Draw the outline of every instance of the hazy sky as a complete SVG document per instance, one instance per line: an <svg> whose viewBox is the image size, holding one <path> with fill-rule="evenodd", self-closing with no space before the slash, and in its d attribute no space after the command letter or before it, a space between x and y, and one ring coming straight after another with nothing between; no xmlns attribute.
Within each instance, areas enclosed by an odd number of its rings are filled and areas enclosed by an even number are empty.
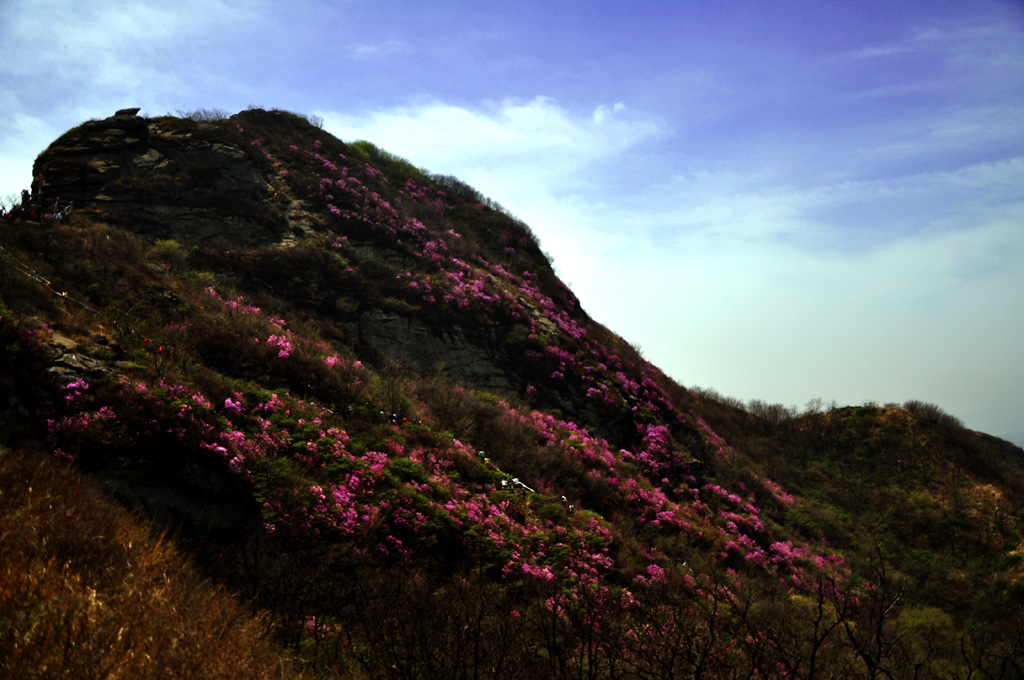
<svg viewBox="0 0 1024 680"><path fill-rule="evenodd" d="M458 176L529 223L589 314L641 347L648 358L686 386L712 387L729 396L800 405L815 397L851 404L918 399L938 404L973 428L1000 434L1024 428L1024 3L1014 0L616 2L332 1L0 0L0 196L28 188L33 158L55 137L81 121L137 105L145 116L214 107L233 112L255 105L321 115L327 130L347 141L363 137L429 171Z"/></svg>

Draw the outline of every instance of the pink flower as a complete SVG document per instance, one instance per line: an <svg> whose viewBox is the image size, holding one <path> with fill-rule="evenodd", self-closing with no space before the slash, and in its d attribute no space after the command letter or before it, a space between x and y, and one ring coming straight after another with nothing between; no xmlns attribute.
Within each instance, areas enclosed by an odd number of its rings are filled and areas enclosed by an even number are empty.
<svg viewBox="0 0 1024 680"><path fill-rule="evenodd" d="M240 394L235 396L240 398L236 401L229 398L225 399L224 406L225 411L234 415L244 415L244 407L241 401Z"/></svg>
<svg viewBox="0 0 1024 680"><path fill-rule="evenodd" d="M291 342L283 335L270 335L267 340L267 344L277 348L279 350L278 357L281 358L287 358L293 349Z"/></svg>

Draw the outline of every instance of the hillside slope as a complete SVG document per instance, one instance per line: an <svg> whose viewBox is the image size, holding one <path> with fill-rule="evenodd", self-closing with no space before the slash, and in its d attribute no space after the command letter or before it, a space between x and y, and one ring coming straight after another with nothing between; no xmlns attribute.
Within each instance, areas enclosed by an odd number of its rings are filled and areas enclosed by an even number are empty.
<svg viewBox="0 0 1024 680"><path fill-rule="evenodd" d="M9 447L39 443L169 530L212 579L267 613L277 640L317 673L370 677L970 677L1020 677L1022 651L1021 507L1024 494L1019 449L947 422L926 408L863 408L774 416L676 385L613 333L592 321L557 277L530 229L456 178L433 176L366 142L342 143L293 113L250 109L223 121L121 116L85 123L57 139L36 161L31 206L42 219L4 223L0 283L3 385L0 419Z"/></svg>

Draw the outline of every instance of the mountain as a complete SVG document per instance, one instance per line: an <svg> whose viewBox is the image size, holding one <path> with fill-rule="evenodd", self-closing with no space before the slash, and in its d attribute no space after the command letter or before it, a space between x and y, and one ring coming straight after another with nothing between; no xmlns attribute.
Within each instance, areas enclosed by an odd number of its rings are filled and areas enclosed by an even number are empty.
<svg viewBox="0 0 1024 680"><path fill-rule="evenodd" d="M1020 677L1024 650L1023 451L1006 441L971 431L930 403L837 407L798 412L759 402L744 404L673 382L615 333L591 320L556 274L531 229L461 180L431 174L365 141L343 143L297 113L251 109L232 116L139 117L132 111L84 123L59 137L36 159L30 203L0 231L0 381L5 525L0 534L8 583L0 600L0 668L11 677L103 668L123 677L164 674L250 677L255 664L277 675L355 678ZM137 614L142 591L173 605L153 633ZM216 651L217 630L253 651L234 666ZM199 602L214 602L223 619L184 617ZM80 494L39 493L55 485L91 489ZM52 522L53 513L77 522L74 530Z"/></svg>

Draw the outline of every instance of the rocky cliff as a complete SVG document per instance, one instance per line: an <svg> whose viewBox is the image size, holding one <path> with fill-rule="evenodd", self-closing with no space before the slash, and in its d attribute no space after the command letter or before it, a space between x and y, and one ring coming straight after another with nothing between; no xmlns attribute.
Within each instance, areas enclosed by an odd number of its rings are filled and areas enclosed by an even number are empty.
<svg viewBox="0 0 1024 680"><path fill-rule="evenodd" d="M86 122L63 135L39 156L33 168L32 201L44 212L52 205L72 204L76 213L98 212L119 217L139 232L156 237L175 237L200 240L217 239L230 244L280 240L285 226L278 210L265 210L274 194L274 186L255 168L249 154L211 125L182 125L178 119L150 119L124 114Z"/></svg>
<svg viewBox="0 0 1024 680"><path fill-rule="evenodd" d="M39 156L33 168L32 202L44 213L49 205L73 205L73 214L123 226L151 243L161 239L190 244L210 244L221 252L246 248L295 246L301 238L331 232L306 186L296 189L285 179L293 170L268 161L256 137L246 135L242 122L273 127L295 124L293 115L282 112L249 111L232 123L200 123L174 118L148 119L129 114L86 122L60 137ZM247 271L253 285L282 294L314 311L330 314L340 306L345 312L333 316L363 347L419 372L438 371L482 388L508 392L515 387L511 373L517 364L499 327L471 328L445 320L441 324L430 314L409 305L379 307L368 300L366 292L347 289L342 280L319 276L313 271L296 268L285 281L277 271ZM417 262L407 251L362 230L345 244L350 259L391 270Z"/></svg>

